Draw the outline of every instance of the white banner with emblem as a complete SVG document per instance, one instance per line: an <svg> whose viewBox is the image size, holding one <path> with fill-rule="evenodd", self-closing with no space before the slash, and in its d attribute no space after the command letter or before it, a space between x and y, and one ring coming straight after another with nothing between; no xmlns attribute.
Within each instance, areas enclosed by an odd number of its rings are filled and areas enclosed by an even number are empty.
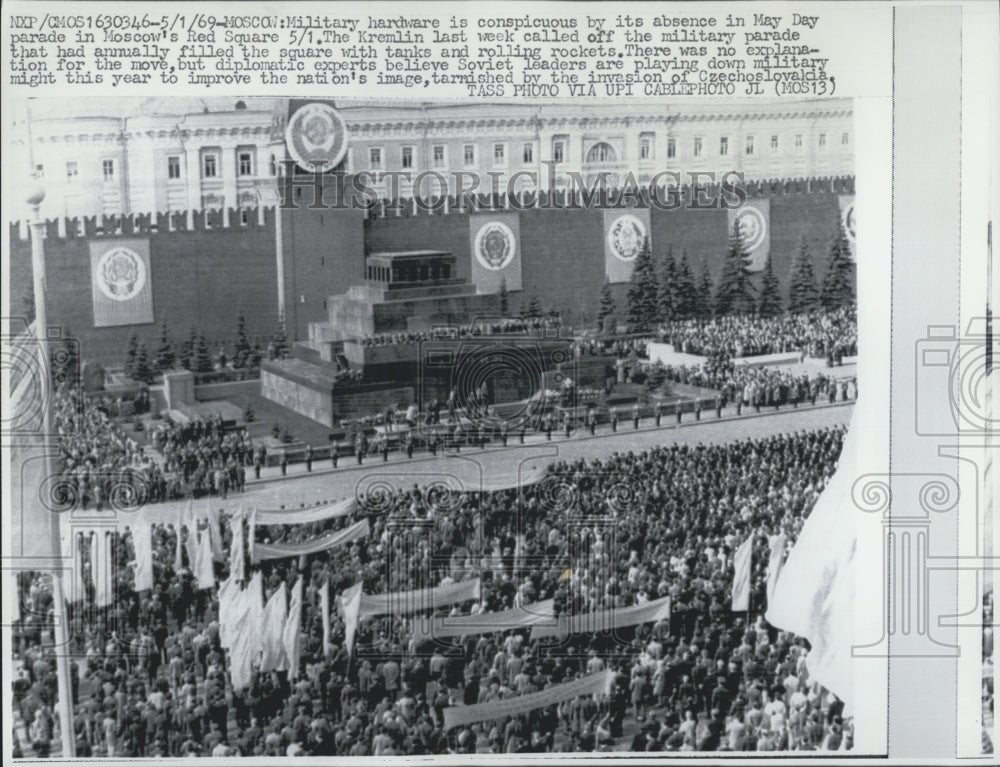
<svg viewBox="0 0 1000 767"><path fill-rule="evenodd" d="M645 208L604 210L604 240L606 276L610 283L630 283L637 258L642 249L645 240L651 233L649 210Z"/></svg>
<svg viewBox="0 0 1000 767"><path fill-rule="evenodd" d="M839 207L842 226L848 240L850 248L851 257L856 259L855 209L855 195L839 195Z"/></svg>
<svg viewBox="0 0 1000 767"><path fill-rule="evenodd" d="M761 271L765 266L769 257L770 241L770 198L765 198L748 199L741 207L729 210L728 221L728 229L730 236L733 230L734 222L738 222L742 236L744 248L751 260L748 267L750 271Z"/></svg>
<svg viewBox="0 0 1000 767"><path fill-rule="evenodd" d="M471 278L477 289L477 294L494 294L500 291L501 282L505 281L508 291L518 291L522 290L522 276L519 213L491 213L493 212L469 216L470 230Z"/></svg>
<svg viewBox="0 0 1000 767"><path fill-rule="evenodd" d="M153 323L152 279L148 239L116 239L112 240L90 240L89 245L90 252L94 322L94 327L104 327Z"/></svg>

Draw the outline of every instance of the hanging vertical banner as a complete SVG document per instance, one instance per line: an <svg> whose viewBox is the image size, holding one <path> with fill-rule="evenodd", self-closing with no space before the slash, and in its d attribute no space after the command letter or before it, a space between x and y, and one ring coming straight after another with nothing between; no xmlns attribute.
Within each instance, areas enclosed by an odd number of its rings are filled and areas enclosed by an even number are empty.
<svg viewBox="0 0 1000 767"><path fill-rule="evenodd" d="M731 611L736 612L745 612L749 610L751 583L752 556L754 536L752 533L737 550L734 557L734 576L731 594Z"/></svg>
<svg viewBox="0 0 1000 767"><path fill-rule="evenodd" d="M469 217L470 231L471 277L478 294L495 294L500 290L501 284L504 280L508 290L522 290L522 277L519 214L515 213L485 212Z"/></svg>
<svg viewBox="0 0 1000 767"><path fill-rule="evenodd" d="M134 587L135 591L139 592L152 589L154 585L153 550L152 541L152 527L147 524L140 524L132 528L132 539L135 556Z"/></svg>
<svg viewBox="0 0 1000 767"><path fill-rule="evenodd" d="M738 223L746 253L750 256L751 262L748 268L752 271L761 271L765 266L769 255L770 243L770 198L756 198L747 200L741 207L734 209L729 209L728 218L728 233L732 236L734 224Z"/></svg>
<svg viewBox="0 0 1000 767"><path fill-rule="evenodd" d="M330 611L329 580L325 580L320 590L320 601L322 632L323 632L322 647L323 654L326 658L332 653L331 634Z"/></svg>
<svg viewBox="0 0 1000 767"><path fill-rule="evenodd" d="M630 282L636 261L651 230L649 212L646 208L604 210L604 241L606 276L609 283L623 283Z"/></svg>
<svg viewBox="0 0 1000 767"><path fill-rule="evenodd" d="M103 327L153 323L153 310L149 243L148 239L109 240L90 240L89 245L90 252L94 323L94 327Z"/></svg>
<svg viewBox="0 0 1000 767"><path fill-rule="evenodd" d="M842 226L850 246L851 257L856 259L855 207L855 195L839 195L838 199Z"/></svg>

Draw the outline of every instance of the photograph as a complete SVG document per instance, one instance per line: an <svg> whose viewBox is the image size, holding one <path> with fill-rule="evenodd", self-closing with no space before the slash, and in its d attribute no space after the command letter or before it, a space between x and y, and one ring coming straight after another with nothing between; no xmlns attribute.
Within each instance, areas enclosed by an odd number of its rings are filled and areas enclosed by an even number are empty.
<svg viewBox="0 0 1000 767"><path fill-rule="evenodd" d="M14 758L355 757L613 752L853 752L853 682L840 655L853 607L853 511L820 500L855 432L848 429L859 392L855 209L855 101L849 98L444 100L223 96L10 98L6 118L10 274L5 339L9 360L13 506L3 525L24 565L15 573L10 730Z"/></svg>

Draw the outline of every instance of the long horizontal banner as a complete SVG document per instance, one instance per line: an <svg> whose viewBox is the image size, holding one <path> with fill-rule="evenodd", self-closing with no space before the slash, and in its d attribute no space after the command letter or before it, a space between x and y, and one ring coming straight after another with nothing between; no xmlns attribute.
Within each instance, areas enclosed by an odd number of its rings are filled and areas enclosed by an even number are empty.
<svg viewBox="0 0 1000 767"><path fill-rule="evenodd" d="M415 621L413 637L417 643L429 641L435 638L443 638L500 632L518 628L529 627L541 624L555 623L554 600L550 599L532 604L496 612L457 616L434 616L432 620Z"/></svg>
<svg viewBox="0 0 1000 767"><path fill-rule="evenodd" d="M269 544L255 543L252 548L252 558L255 563L267 560L312 554L347 544L367 537L370 532L368 520L362 520L347 528L319 538L297 543L287 544Z"/></svg>
<svg viewBox="0 0 1000 767"><path fill-rule="evenodd" d="M481 721L488 721L521 714L582 696L600 694L609 694L616 672L607 670L602 672L550 687L540 691L520 696L464 706L449 707L444 709L445 730Z"/></svg>
<svg viewBox="0 0 1000 767"><path fill-rule="evenodd" d="M556 625L541 625L533 627L530 640L548 637L585 633L594 633L668 619L671 613L670 597L664 597L645 604L632 607L573 615L561 616Z"/></svg>
<svg viewBox="0 0 1000 767"><path fill-rule="evenodd" d="M356 498L351 497L331 504L304 509L287 510L275 509L257 509L255 522L259 525L298 524L314 523L330 519L350 516L357 508Z"/></svg>
<svg viewBox="0 0 1000 767"><path fill-rule="evenodd" d="M407 614L472 600L480 600L480 579L469 580L428 589L418 589L409 591L374 595L362 595L359 613L361 618L390 614L394 615Z"/></svg>

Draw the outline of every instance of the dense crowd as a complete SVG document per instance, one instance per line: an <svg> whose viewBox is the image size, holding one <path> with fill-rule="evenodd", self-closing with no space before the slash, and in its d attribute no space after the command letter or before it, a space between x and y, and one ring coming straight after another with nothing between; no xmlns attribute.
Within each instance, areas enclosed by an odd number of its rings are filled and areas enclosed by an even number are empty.
<svg viewBox="0 0 1000 767"><path fill-rule="evenodd" d="M224 428L221 418L195 419L179 425L162 420L149 435L151 444L163 459L162 463L155 462L152 452L128 435L116 419L108 415L106 403L90 400L80 389L63 386L54 395L54 425L58 432L63 476L68 485L63 489L85 509L130 506L142 503L208 495L226 495L230 489L242 490L245 480L245 467L252 464L253 445L245 429L235 430Z"/></svg>
<svg viewBox="0 0 1000 767"><path fill-rule="evenodd" d="M837 378L820 373L796 373L781 367L737 365L723 355L708 360L702 365L665 365L656 362L650 368L650 375L663 375L667 380L719 391L723 405L734 402L741 406L758 408L812 403L825 400L830 402L856 400L858 392L856 377Z"/></svg>
<svg viewBox="0 0 1000 767"><path fill-rule="evenodd" d="M493 320L481 320L461 326L443 326L420 331L402 331L381 333L365 336L359 339L363 346L386 346L406 344L414 344L432 340L447 340L485 336L521 333L543 330L555 330L561 326L558 318L546 317L544 318L509 318Z"/></svg>
<svg viewBox="0 0 1000 767"><path fill-rule="evenodd" d="M797 352L809 357L833 359L857 355L857 324L856 309L853 305L832 311L821 311L770 318L753 316L730 316L707 320L690 320L674 321L660 327L658 333L660 340L673 346L675 351L704 356L723 354L737 358L791 352Z"/></svg>
<svg viewBox="0 0 1000 767"><path fill-rule="evenodd" d="M369 518L372 534L361 542L305 557L263 562L265 597L305 577L302 665L292 672L256 673L250 687L234 693L229 683L228 658L220 644L216 590L195 590L190 572L174 568L177 531L171 525L154 527L154 591L134 593L129 534L113 549L118 565L114 606L99 611L75 604L70 620L79 673L74 731L80 756L365 755L570 751L765 751L850 749L852 721L842 719L842 704L808 678L807 643L764 622L768 537L783 531L792 542L838 462L844 429L834 428L710 446L672 446L552 465L538 484L483 494L452 494L431 486L362 495L357 515ZM610 633L532 640L525 629L469 636L417 647L412 638L412 617L389 616L362 621L353 654L346 652L341 614L332 610L332 650L323 656L319 590L324 582L336 596L361 579L368 595L460 581L476 574L482 581L481 601L471 609L487 613L552 598L560 614L635 605L670 595L671 619ZM53 665L41 647L42 627L52 603L42 576L21 578L25 618L14 627L14 652L23 669L15 684L16 704L32 735L35 753L45 755L55 734ZM442 712L446 707L513 697L607 668L617 675L611 695L580 698L494 722L444 729ZM755 536L750 613L730 610L734 550L750 535ZM341 519L307 525L257 527L257 542L308 540L353 521ZM438 612L455 615L469 610L468 602ZM216 577L226 577L229 565L218 563Z"/></svg>

